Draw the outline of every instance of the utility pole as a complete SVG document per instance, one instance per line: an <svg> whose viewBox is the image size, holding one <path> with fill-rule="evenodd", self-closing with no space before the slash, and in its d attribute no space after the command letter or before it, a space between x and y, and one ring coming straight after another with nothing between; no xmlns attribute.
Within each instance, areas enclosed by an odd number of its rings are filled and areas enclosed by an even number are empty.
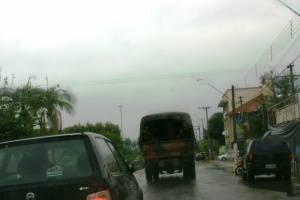
<svg viewBox="0 0 300 200"><path fill-rule="evenodd" d="M198 130L198 140L200 143L200 125L196 126L194 126L195 129L193 130ZM195 136L197 141L197 134Z"/></svg>
<svg viewBox="0 0 300 200"><path fill-rule="evenodd" d="M202 134L204 140L204 125L203 120L205 119L200 119L202 122L202 132L203 136Z"/></svg>
<svg viewBox="0 0 300 200"><path fill-rule="evenodd" d="M236 127L235 112L235 98L234 89L234 85L232 85L232 102L233 118L233 127L234 143L235 158L235 162L237 165L237 138Z"/></svg>
<svg viewBox="0 0 300 200"><path fill-rule="evenodd" d="M286 68L290 68L290 76L291 84L292 94L294 97L295 94L294 87L293 72L292 67L293 69L294 64L293 63L287 66L289 67ZM294 99L295 101L295 98Z"/></svg>
<svg viewBox="0 0 300 200"><path fill-rule="evenodd" d="M120 109L121 123L121 137L123 137L122 124L122 107L124 106L121 105L117 107L121 108Z"/></svg>
<svg viewBox="0 0 300 200"><path fill-rule="evenodd" d="M292 68L294 65L294 63L292 63L286 68L290 68L290 72L291 86L292 90L293 102L295 103L296 100L295 99L294 82L293 77L293 72ZM296 138L294 138L294 157L295 159L296 151ZM295 166L295 162L294 164L294 173L296 168Z"/></svg>
<svg viewBox="0 0 300 200"><path fill-rule="evenodd" d="M15 77L13 73L12 76L12 82L11 87L13 87L13 82Z"/></svg>
<svg viewBox="0 0 300 200"><path fill-rule="evenodd" d="M199 109L204 109L206 112L207 128L208 137L209 143L209 148L211 160L214 160L214 156L213 153L214 155L212 147L212 142L210 136L208 124L208 112L207 110L211 107L199 107Z"/></svg>
<svg viewBox="0 0 300 200"><path fill-rule="evenodd" d="M243 117L243 113L242 102L243 104L242 98L245 98L241 96L239 97L240 101L239 100L241 107L241 117Z"/></svg>

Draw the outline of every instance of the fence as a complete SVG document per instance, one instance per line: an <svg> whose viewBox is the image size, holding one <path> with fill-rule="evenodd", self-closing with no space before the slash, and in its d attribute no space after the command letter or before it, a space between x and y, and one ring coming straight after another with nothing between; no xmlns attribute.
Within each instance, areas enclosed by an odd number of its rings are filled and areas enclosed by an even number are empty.
<svg viewBox="0 0 300 200"><path fill-rule="evenodd" d="M276 126L287 123L297 120L300 120L300 112L299 104L300 106L299 97L299 93L269 108L268 109L268 121L269 125L274 126Z"/></svg>

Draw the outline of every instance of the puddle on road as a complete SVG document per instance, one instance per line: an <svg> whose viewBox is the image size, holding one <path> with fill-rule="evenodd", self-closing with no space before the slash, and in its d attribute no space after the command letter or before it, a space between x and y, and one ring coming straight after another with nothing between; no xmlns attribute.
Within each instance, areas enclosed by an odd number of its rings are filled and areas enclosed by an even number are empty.
<svg viewBox="0 0 300 200"><path fill-rule="evenodd" d="M235 168L233 166L229 165L224 165L216 162L212 164L213 165L206 169L220 170L221 171L226 172L226 175L235 175L234 170Z"/></svg>

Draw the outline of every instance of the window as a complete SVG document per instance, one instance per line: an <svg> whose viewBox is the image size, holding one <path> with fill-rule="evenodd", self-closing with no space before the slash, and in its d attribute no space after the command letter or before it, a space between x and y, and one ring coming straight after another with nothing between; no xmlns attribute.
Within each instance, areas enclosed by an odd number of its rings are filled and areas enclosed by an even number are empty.
<svg viewBox="0 0 300 200"><path fill-rule="evenodd" d="M100 148L103 155L103 159L105 162L111 174L112 173L120 173L121 171L118 164L116 159L110 148L104 139L96 138L98 145L99 143L99 148Z"/></svg>
<svg viewBox="0 0 300 200"><path fill-rule="evenodd" d="M125 162L123 158L119 152L117 150L112 144L113 143L108 142L108 144L110 148L113 152L113 154L114 154L121 169L121 171L125 173L128 172L127 164Z"/></svg>
<svg viewBox="0 0 300 200"><path fill-rule="evenodd" d="M31 143L19 145L0 147L0 185L6 185L24 183L46 181L49 179L53 180L53 179L57 180L80 177L91 175L92 170L91 169L85 145L83 139L74 139L68 140L38 143Z"/></svg>

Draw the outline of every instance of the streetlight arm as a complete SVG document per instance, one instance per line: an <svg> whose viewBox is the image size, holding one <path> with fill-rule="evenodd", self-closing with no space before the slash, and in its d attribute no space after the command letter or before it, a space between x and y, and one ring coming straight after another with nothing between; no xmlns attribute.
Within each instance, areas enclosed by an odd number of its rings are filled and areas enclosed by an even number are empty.
<svg viewBox="0 0 300 200"><path fill-rule="evenodd" d="M205 83L206 83L210 86L216 90L221 94L224 96L231 102L231 99L220 91L220 90L215 87L211 84L209 82L205 81ZM204 81L203 79L198 78L195 80L199 81L203 80Z"/></svg>

